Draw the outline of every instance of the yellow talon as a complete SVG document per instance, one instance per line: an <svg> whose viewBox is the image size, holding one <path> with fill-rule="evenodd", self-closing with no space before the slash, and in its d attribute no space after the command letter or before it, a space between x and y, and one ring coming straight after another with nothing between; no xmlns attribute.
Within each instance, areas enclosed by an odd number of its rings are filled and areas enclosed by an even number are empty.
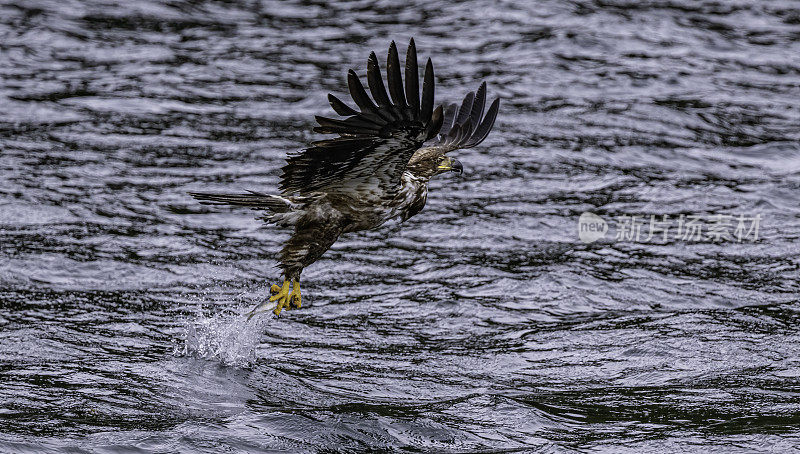
<svg viewBox="0 0 800 454"><path fill-rule="evenodd" d="M278 285L273 285L271 288L272 296L270 296L269 301L277 301L276 307L274 308L273 313L277 316L279 316L283 308L289 306L290 285L290 281L284 281L283 286L277 289L279 291L274 292Z"/></svg>
<svg viewBox="0 0 800 454"><path fill-rule="evenodd" d="M289 296L289 304L294 306L296 308L301 308L301 294L299 281L295 280L293 282L293 287L291 292Z"/></svg>

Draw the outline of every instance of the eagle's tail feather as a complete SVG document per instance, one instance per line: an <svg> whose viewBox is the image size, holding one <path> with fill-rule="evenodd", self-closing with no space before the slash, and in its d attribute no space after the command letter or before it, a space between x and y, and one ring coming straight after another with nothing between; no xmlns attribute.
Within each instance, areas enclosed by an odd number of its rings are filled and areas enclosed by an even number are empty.
<svg viewBox="0 0 800 454"><path fill-rule="evenodd" d="M249 207L255 209L267 209L276 213L283 213L291 210L294 205L292 201L284 197L276 195L252 192L245 194L200 193L194 192L188 193L197 200L204 204L215 205L232 205Z"/></svg>

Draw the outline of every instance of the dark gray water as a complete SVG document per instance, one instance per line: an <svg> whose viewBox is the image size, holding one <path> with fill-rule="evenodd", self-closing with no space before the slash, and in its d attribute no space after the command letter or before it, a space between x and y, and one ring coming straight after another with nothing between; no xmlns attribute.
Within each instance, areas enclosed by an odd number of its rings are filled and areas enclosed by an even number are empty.
<svg viewBox="0 0 800 454"><path fill-rule="evenodd" d="M390 452L451 452L504 450L642 452L789 452L800 447L800 32L800 3L789 1L577 1L357 2L113 1L0 1L0 452ZM364 69L370 49L383 60L391 39L403 48L413 35L422 58L433 57L438 79L437 102L455 101L484 80L503 103L495 129L483 146L457 153L467 173L434 181L427 208L408 222L345 237L304 274L304 309L245 323L240 315L264 299L278 276L273 260L287 232L260 225L249 211L199 206L186 191L274 190L285 155L312 139L313 114L329 114L325 94L344 92L346 68ZM587 210L614 224L618 216L761 216L759 237L736 241L613 241L613 235L589 245L578 240L578 217Z"/></svg>

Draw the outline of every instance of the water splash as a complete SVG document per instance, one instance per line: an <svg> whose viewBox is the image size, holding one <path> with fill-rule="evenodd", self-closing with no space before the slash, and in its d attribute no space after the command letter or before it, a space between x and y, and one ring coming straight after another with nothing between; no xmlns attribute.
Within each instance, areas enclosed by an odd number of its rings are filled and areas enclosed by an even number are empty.
<svg viewBox="0 0 800 454"><path fill-rule="evenodd" d="M270 317L255 317L251 320L247 320L248 309L244 307L238 309L233 313L219 313L208 315L201 312L193 319L187 321L184 327L183 343L175 347L174 354L178 356L191 356L202 359L218 361L226 365L240 367L248 367L256 361L256 353L266 321Z"/></svg>

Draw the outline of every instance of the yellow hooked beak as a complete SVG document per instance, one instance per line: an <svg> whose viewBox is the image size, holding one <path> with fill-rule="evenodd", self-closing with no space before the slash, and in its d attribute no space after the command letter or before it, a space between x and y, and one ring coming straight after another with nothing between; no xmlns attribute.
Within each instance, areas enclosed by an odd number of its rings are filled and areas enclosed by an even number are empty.
<svg viewBox="0 0 800 454"><path fill-rule="evenodd" d="M445 157L440 163L437 169L441 172L448 171L458 172L459 174L463 174L463 165L457 160L453 158L449 157Z"/></svg>

